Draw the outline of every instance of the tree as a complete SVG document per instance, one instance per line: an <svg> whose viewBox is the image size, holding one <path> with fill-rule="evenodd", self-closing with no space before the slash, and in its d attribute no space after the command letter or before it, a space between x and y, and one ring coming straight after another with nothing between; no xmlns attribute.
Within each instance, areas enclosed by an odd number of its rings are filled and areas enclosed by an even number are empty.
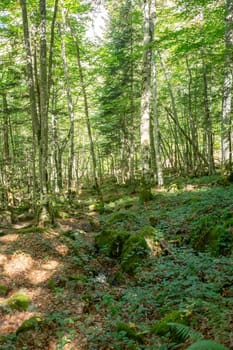
<svg viewBox="0 0 233 350"><path fill-rule="evenodd" d="M148 178L151 166L151 148L152 144L151 137L151 109L152 93L151 89L152 71L153 45L155 25L156 9L155 4L155 0L144 0L142 4L143 22L143 30L144 34L143 41L143 50L142 73L142 84L141 107L141 119L140 128L141 150L141 163L142 175L144 179Z"/></svg>
<svg viewBox="0 0 233 350"><path fill-rule="evenodd" d="M222 102L222 135L221 139L222 151L222 164L224 169L229 173L232 169L232 133L231 128L232 120L231 122L232 106L232 97L233 75L233 4L231 0L226 0L226 16L225 21L226 25L225 32L225 52L224 75L223 89Z"/></svg>

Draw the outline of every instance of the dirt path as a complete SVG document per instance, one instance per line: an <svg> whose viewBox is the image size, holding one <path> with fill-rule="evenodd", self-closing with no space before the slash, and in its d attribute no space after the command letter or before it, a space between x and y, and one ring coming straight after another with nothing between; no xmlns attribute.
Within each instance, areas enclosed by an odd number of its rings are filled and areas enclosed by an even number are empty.
<svg viewBox="0 0 233 350"><path fill-rule="evenodd" d="M0 238L0 284L7 287L7 294L0 296L0 336L8 336L8 343L13 342L16 349L52 350L59 349L69 350L73 349L78 350L88 349L87 340L80 327L85 313L89 312L84 296L88 291L89 287L86 282L89 277L91 269L98 269L100 265L97 258L92 260L90 266L84 266L82 259L85 259L85 254L90 254L87 249L92 249L93 233L86 234L85 243L79 242L75 245L78 252L74 253L74 247L72 241L54 231L46 232L17 233L17 227ZM30 304L27 310L12 310L6 303L16 292L21 292L30 297ZM39 316L42 320L38 327L19 333L16 339L8 335L14 335L20 325L32 316ZM77 226L75 222L64 221L59 224L66 226L70 224L73 229ZM94 317L98 318L97 313Z"/></svg>

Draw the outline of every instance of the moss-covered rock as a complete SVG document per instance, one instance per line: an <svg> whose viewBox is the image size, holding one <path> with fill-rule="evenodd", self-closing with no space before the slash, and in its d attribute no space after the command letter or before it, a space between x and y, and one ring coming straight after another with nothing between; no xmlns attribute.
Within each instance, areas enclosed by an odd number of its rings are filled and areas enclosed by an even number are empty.
<svg viewBox="0 0 233 350"><path fill-rule="evenodd" d="M0 284L0 296L6 296L8 292L8 287L2 284Z"/></svg>
<svg viewBox="0 0 233 350"><path fill-rule="evenodd" d="M213 215L206 215L199 219L198 225L193 232L192 237L192 244L195 249L201 251L209 251L212 255L216 256L223 255L228 255L232 252L233 246L233 218L231 217L226 218L225 215L222 217L217 217Z"/></svg>
<svg viewBox="0 0 233 350"><path fill-rule="evenodd" d="M137 232L131 234L125 242L122 250L121 259L121 265L124 272L133 273L136 267L140 265L143 260L147 257L152 249L153 249L154 241L156 237L156 230L151 226L145 226Z"/></svg>
<svg viewBox="0 0 233 350"><path fill-rule="evenodd" d="M123 271L129 273L133 273L135 270L141 263L144 258L148 256L150 250L143 234L139 233L135 233L130 236L125 242L122 250L121 259L121 264Z"/></svg>
<svg viewBox="0 0 233 350"><path fill-rule="evenodd" d="M183 314L178 310L173 310L158 321L152 329L152 333L158 335L162 336L166 334L169 330L169 326L168 324L172 322L186 324L187 322L187 321Z"/></svg>
<svg viewBox="0 0 233 350"><path fill-rule="evenodd" d="M22 332L27 331L29 330L38 328L40 323L42 322L42 319L39 317L33 316L35 317L31 317L23 322L18 328L16 331L16 333L17 335Z"/></svg>
<svg viewBox="0 0 233 350"><path fill-rule="evenodd" d="M129 323L119 322L116 326L116 331L120 333L121 332L123 332L127 338L132 339L140 343L143 343L143 338L141 334L139 333L135 324Z"/></svg>
<svg viewBox="0 0 233 350"><path fill-rule="evenodd" d="M152 196L151 189L149 188L142 188L139 193L139 201L142 203L150 201L153 199L153 194Z"/></svg>
<svg viewBox="0 0 233 350"><path fill-rule="evenodd" d="M136 220L136 216L132 213L128 211L119 211L119 212L112 214L109 219L107 223L109 225L110 225L121 222L125 221L129 221Z"/></svg>
<svg viewBox="0 0 233 350"><path fill-rule="evenodd" d="M124 231L108 230L103 230L95 239L95 243L100 252L114 258L117 258L121 255L124 244L129 237L130 233Z"/></svg>
<svg viewBox="0 0 233 350"><path fill-rule="evenodd" d="M25 312L28 308L30 303L30 298L25 294L21 292L19 292L14 294L8 299L7 303L10 308L20 310L25 310Z"/></svg>

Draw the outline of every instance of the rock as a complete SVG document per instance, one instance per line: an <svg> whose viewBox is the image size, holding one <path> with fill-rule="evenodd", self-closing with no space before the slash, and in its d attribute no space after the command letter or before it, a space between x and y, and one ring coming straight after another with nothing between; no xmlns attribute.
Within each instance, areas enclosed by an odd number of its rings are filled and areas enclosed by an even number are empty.
<svg viewBox="0 0 233 350"><path fill-rule="evenodd" d="M7 305L13 309L22 310L26 311L30 303L30 298L25 294L21 292L19 292L14 294L8 299L7 304L9 304Z"/></svg>
<svg viewBox="0 0 233 350"><path fill-rule="evenodd" d="M124 247L123 245L122 253L120 258L123 271L129 273L133 273L137 267L141 264L142 260L146 258L149 254L150 250L143 234L139 233L133 233L124 243Z"/></svg>
<svg viewBox="0 0 233 350"><path fill-rule="evenodd" d="M153 198L153 194L152 196L151 189L149 188L142 188L139 193L139 201L143 203L146 202L151 201Z"/></svg>

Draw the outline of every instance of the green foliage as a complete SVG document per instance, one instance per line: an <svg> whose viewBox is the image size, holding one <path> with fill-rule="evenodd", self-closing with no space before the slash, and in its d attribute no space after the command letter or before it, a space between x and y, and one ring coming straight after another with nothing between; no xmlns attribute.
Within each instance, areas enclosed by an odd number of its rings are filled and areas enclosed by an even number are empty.
<svg viewBox="0 0 233 350"><path fill-rule="evenodd" d="M226 350L228 349L224 346L216 342L209 340L202 340L193 344L186 349L189 350Z"/></svg>
<svg viewBox="0 0 233 350"><path fill-rule="evenodd" d="M179 342L184 342L189 339L193 341L198 341L204 337L203 334L195 330L184 324L178 323L170 322L166 325L168 326L170 331L171 331L171 336L174 341Z"/></svg>
<svg viewBox="0 0 233 350"><path fill-rule="evenodd" d="M118 322L116 326L116 330L119 334L120 332L124 334L126 334L124 335L130 339L131 339L135 340L140 343L143 343L143 339L141 334L138 331L135 324L130 324L122 322Z"/></svg>
<svg viewBox="0 0 233 350"><path fill-rule="evenodd" d="M174 323L175 324L179 324L188 322L187 321L185 318L183 313L178 310L174 310L170 312L157 322L153 328L152 329L152 333L154 333L158 335L166 335L171 327L170 325Z"/></svg>

